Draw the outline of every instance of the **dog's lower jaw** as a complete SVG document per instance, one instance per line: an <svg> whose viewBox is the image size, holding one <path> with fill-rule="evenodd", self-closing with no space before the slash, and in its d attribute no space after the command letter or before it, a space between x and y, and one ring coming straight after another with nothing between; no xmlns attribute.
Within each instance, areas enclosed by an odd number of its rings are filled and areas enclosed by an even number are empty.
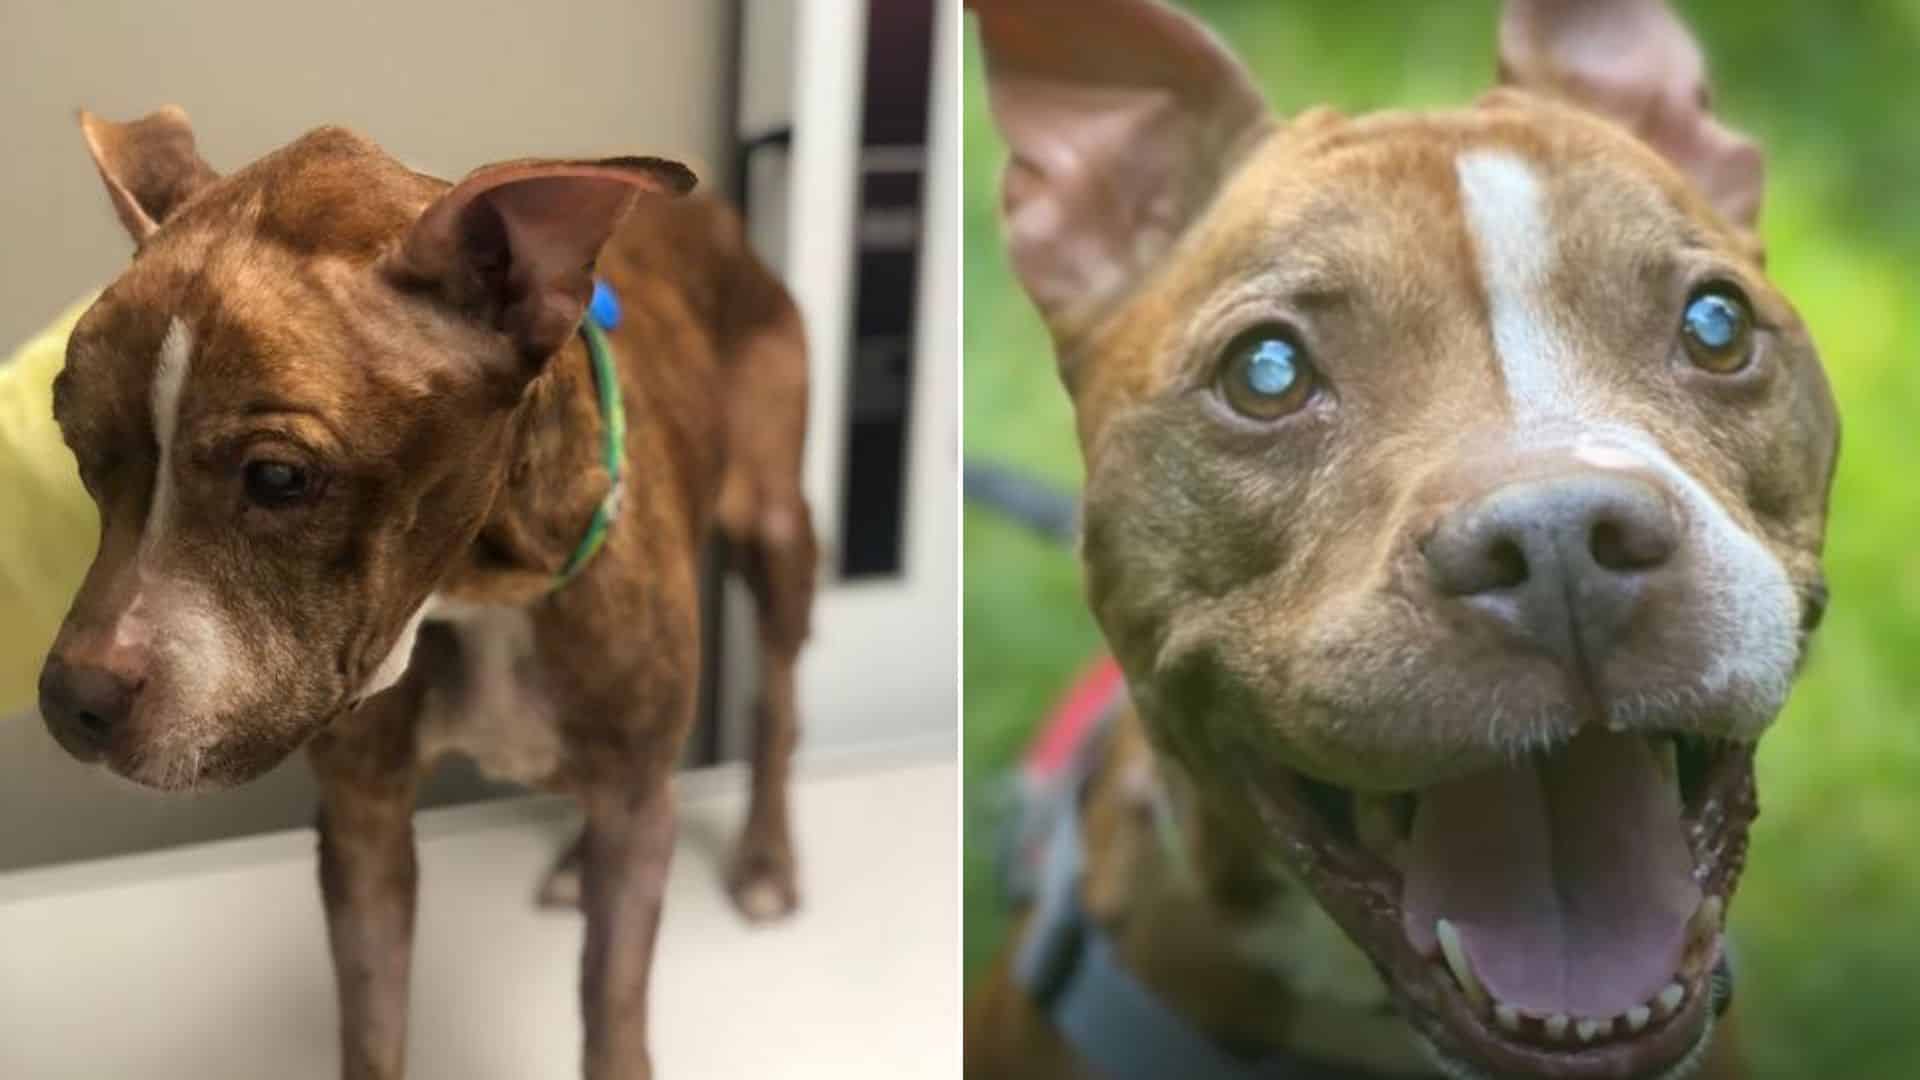
<svg viewBox="0 0 1920 1080"><path fill-rule="evenodd" d="M1682 1058L1650 1080L1686 1080L1697 1073L1711 1051L1716 1026L1713 1011L1709 1008L1699 1037ZM1428 1038L1416 1032L1415 1038L1421 1049L1435 1069L1449 1080L1494 1080L1494 1076L1478 1066L1449 1055Z"/></svg>
<svg viewBox="0 0 1920 1080"><path fill-rule="evenodd" d="M1252 807L1291 871L1378 966L1398 1007L1437 1065L1449 1076L1639 1077L1643 1080L1678 1080L1695 1069L1710 1045L1717 984L1710 975L1721 951L1720 922L1743 865L1747 830L1756 813L1751 744L1728 744L1719 750L1688 800L1685 822L1694 878L1704 899L1692 925L1687 952L1675 973L1681 1000L1673 1001L1672 986L1645 1010L1604 1024L1589 1021L1576 1027L1564 1015L1550 1028L1507 1007L1498 1012L1467 966L1466 978L1455 975L1467 961L1426 955L1409 938L1403 922L1400 872L1359 843L1335 834L1335 825L1313 806L1304 777L1281 770L1260 774L1245 766L1241 780Z"/></svg>
<svg viewBox="0 0 1920 1080"><path fill-rule="evenodd" d="M172 794L206 794L247 785L281 765L311 739L348 710L342 701L322 710L319 719L296 722L293 714L282 714L268 732L247 738L218 738L220 731L232 731L233 724L203 717L170 734L156 745L136 739L120 740L84 761L96 762L112 775L144 789Z"/></svg>

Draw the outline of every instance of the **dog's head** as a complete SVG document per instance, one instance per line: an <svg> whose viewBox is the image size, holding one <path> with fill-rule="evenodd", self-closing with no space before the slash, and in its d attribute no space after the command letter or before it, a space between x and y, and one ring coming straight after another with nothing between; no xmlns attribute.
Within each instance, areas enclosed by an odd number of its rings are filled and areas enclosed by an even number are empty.
<svg viewBox="0 0 1920 1080"><path fill-rule="evenodd" d="M404 671L429 590L475 539L502 480L512 417L525 389L576 327L590 294L592 261L636 194L684 192L693 179L680 165L649 159L515 162L481 169L455 186L407 170L362 137L322 128L224 178L201 160L183 112L170 108L126 125L82 115L82 129L116 211L138 245L132 263L77 324L54 392L57 417L101 518L101 546L41 673L41 707L51 730L69 752L156 788L237 784L268 769L339 712L392 684Z"/></svg>
<svg viewBox="0 0 1920 1080"><path fill-rule="evenodd" d="M994 114L1013 150L1003 193L1013 265L1051 328L1087 466L1083 553L1091 602L1171 775L1197 814L1259 834L1373 958L1414 1026L1454 1075L1651 1076L1684 1069L1707 1040L1722 915L1737 878L1753 812L1752 747L1779 710L1825 601L1819 555L1838 438L1835 409L1807 329L1765 274L1754 230L1762 179L1760 152L1710 116L1698 47L1658 2L1514 4L1500 32L1504 86L1462 111L1274 119L1243 68L1201 26L1149 0L1041 4L976 0Z"/></svg>

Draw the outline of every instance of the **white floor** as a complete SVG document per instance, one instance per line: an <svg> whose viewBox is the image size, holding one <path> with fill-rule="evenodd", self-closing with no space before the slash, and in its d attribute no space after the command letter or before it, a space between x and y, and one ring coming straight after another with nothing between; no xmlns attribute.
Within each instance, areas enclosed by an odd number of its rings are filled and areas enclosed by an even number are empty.
<svg viewBox="0 0 1920 1080"><path fill-rule="evenodd" d="M733 771L690 777L683 785L683 823L653 985L655 1058L660 1078L945 1078L959 1075L958 766L948 763L822 768L803 774L795 794L805 907L794 921L768 929L748 928L725 903L716 874L740 815L742 777ZM327 1080L336 1076L335 1007L309 833L284 833L171 852L0 876L0 1077L13 1080ZM573 828L566 804L547 799L424 813L421 826L422 884L415 966L409 1076L415 1080L537 1080L579 1076L575 986L581 930L577 914L537 912L529 901L535 883Z"/></svg>

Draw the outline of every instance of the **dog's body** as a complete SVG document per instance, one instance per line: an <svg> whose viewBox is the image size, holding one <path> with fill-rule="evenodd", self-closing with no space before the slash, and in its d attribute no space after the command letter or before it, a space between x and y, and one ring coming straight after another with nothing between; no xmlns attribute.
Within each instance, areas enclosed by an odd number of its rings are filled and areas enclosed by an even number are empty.
<svg viewBox="0 0 1920 1080"><path fill-rule="evenodd" d="M1227 1057L1285 1052L1343 1075L1662 1077L1739 1075L1723 1007L1722 930L1753 814L1752 745L1778 711L1826 600L1818 561L1838 435L1834 407L1806 329L1765 275L1753 230L1762 179L1757 148L1712 120L1694 43L1656 0L1517 0L1501 29L1503 88L1469 109L1347 118L1325 109L1275 120L1242 67L1200 26L1152 0L1046 5L976 0L993 112L1013 151L1004 187L1012 264L1051 329L1087 463L1083 550L1090 602L1131 690L1131 711L1076 809L1086 855L1066 894L1156 1006L1113 1005L1132 991L1078 997L1070 1040L1049 998L1080 950L1041 948L1037 977L1024 969L1037 914L1022 922L968 1009L967 1073L979 1077L1146 1076L1091 1041L1145 1015L1168 1017Z"/></svg>
<svg viewBox="0 0 1920 1080"><path fill-rule="evenodd" d="M172 109L127 126L82 118L99 168L140 251L75 330L55 407L103 518L102 548L42 674L42 709L62 745L149 785L174 788L245 781L307 742L322 785L321 874L340 989L345 1076L384 1079L402 1075L415 875L410 818L417 781L441 752L465 751L494 775L578 796L587 818L577 853L587 932L582 988L588 1077L645 1077L647 973L673 832L671 775L695 713L700 661L699 553L716 526L757 598L765 656L752 809L731 886L748 913L770 918L796 903L784 781L795 730L792 670L812 605L814 547L798 472L805 422L805 351L797 312L722 203L673 197L692 177L664 161L520 162L480 170L455 187L409 172L358 136L324 128L224 179L197 158L183 115ZM609 419L579 326L595 272L619 298L623 316L609 333L625 414L624 491L613 496L602 441ZM611 511L604 545L568 574L599 507Z"/></svg>

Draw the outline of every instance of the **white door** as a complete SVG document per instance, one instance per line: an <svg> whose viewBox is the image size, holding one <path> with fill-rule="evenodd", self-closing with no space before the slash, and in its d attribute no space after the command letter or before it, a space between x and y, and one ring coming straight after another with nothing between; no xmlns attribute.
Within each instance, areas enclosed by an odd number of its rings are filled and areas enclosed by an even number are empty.
<svg viewBox="0 0 1920 1080"><path fill-rule="evenodd" d="M923 147L863 139L870 0L753 0L748 9L742 106L744 136L792 125L791 154L770 154L756 172L749 199L756 243L781 269L808 319L813 381L806 480L823 546L823 581L813 637L800 663L803 755L956 746L958 606L958 105L955 72L957 5L949 0L871 0L887 32L909 39L931 24L930 63L919 68L929 90ZM850 536L845 535L855 397L851 381L858 350L888 345L861 340L854 326L863 250L906 243L918 246L901 468L897 569L853 575L844 572ZM724 750L736 755L744 749L751 690L751 619L744 595L737 589L729 599L726 664L720 699ZM904 173L918 174L918 212L875 207L871 184L900 186Z"/></svg>

